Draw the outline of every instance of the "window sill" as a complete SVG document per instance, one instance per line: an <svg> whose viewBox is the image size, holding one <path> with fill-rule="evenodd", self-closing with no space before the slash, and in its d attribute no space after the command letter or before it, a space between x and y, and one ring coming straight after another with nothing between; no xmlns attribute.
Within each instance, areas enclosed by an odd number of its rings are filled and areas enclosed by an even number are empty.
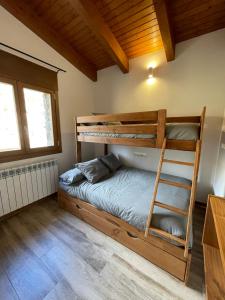
<svg viewBox="0 0 225 300"><path fill-rule="evenodd" d="M38 157L50 155L55 154L62 153L62 147L60 146L54 149L48 150L44 150L27 153L15 154L5 155L7 154L2 155L1 153L0 157L0 163L4 163L9 162L21 160Z"/></svg>

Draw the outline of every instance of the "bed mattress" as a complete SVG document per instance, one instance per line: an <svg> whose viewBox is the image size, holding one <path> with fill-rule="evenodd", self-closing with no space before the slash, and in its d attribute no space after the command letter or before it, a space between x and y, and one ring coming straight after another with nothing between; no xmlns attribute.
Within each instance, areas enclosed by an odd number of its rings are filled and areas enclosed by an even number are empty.
<svg viewBox="0 0 225 300"><path fill-rule="evenodd" d="M103 210L123 220L141 230L144 231L146 222L153 193L155 179L156 173L151 171L147 171L129 167L122 167L114 174L98 183L92 184L85 180L80 182L80 183L67 186L60 182L60 187L70 195L90 203L99 209ZM152 225L157 228L164 230L178 237L185 238L186 226L186 218L164 209L155 206L152 222ZM179 208L185 210L187 210L189 202L190 191L180 188L163 184L159 185L157 200ZM165 174L161 174L161 178L183 183L190 184L190 180L183 178Z"/></svg>
<svg viewBox="0 0 225 300"><path fill-rule="evenodd" d="M170 124L166 126L166 135L167 139L174 140L197 140L199 137L199 125L195 124ZM132 138L136 139L138 138L147 139L151 139L156 138L156 135L152 134L122 134L114 133L94 132L82 132L84 133L80 133L80 135L87 136L111 137L114 138Z"/></svg>

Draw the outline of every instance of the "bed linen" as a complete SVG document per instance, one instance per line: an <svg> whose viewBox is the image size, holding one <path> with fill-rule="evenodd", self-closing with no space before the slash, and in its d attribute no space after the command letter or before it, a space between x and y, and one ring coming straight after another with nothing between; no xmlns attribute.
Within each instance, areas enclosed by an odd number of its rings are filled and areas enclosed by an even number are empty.
<svg viewBox="0 0 225 300"><path fill-rule="evenodd" d="M103 210L115 216L120 218L140 230L144 231L149 208L153 193L156 172L142 170L140 169L128 167L122 167L113 174L100 182L93 184L90 183L86 180L68 186L60 182L60 187L70 195L90 203L99 209ZM155 206L152 222L153 226L166 231L178 237L185 238L186 226L186 218L175 213ZM163 184L159 185L157 200L184 210L188 209L190 195L190 191L185 189ZM190 180L183 178L165 174L161 174L161 178L183 183L187 184L191 184Z"/></svg>
<svg viewBox="0 0 225 300"><path fill-rule="evenodd" d="M195 124L170 124L166 126L166 135L167 139L180 140L197 140L199 137L199 125ZM114 133L94 132L83 132L79 134L85 136L99 136L103 137L122 138L132 138L136 139L140 138L145 139L151 139L156 138L156 135L152 134L122 134Z"/></svg>

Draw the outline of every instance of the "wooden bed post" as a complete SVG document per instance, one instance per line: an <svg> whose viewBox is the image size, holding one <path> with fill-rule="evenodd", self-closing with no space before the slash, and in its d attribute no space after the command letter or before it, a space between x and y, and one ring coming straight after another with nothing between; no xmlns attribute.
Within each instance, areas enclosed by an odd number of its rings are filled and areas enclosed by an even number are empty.
<svg viewBox="0 0 225 300"><path fill-rule="evenodd" d="M162 147L165 136L166 119L166 110L164 109L158 111L157 130L157 135L156 146L157 148L161 148Z"/></svg>
<svg viewBox="0 0 225 300"><path fill-rule="evenodd" d="M204 107L201 115L200 126L200 140L202 140L202 138L204 127L205 121L206 107Z"/></svg>
<svg viewBox="0 0 225 300"><path fill-rule="evenodd" d="M81 162L81 142L78 141L77 136L77 125L80 125L77 123L77 119L75 116L74 120L75 126L75 135L76 151L76 160L77 164L79 162Z"/></svg>
<svg viewBox="0 0 225 300"><path fill-rule="evenodd" d="M76 141L76 162L79 162L77 163L81 162L81 158L82 160L81 155L81 142Z"/></svg>
<svg viewBox="0 0 225 300"><path fill-rule="evenodd" d="M108 153L108 144L104 144L104 155L107 155Z"/></svg>

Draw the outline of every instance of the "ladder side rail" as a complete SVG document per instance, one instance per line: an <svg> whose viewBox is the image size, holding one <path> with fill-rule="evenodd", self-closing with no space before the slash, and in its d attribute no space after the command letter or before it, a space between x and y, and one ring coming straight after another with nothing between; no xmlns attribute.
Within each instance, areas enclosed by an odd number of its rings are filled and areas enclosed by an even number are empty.
<svg viewBox="0 0 225 300"><path fill-rule="evenodd" d="M190 232L192 221L192 216L195 200L197 185L198 175L200 160L201 146L201 142L199 139L196 144L195 162L194 167L192 182L192 187L191 191L189 207L188 212L187 224L186 229L186 242L185 246L184 257L187 258L188 254L189 245L190 237Z"/></svg>
<svg viewBox="0 0 225 300"><path fill-rule="evenodd" d="M160 158L158 166L157 174L156 176L154 188L152 201L150 207L148 217L146 223L145 234L145 238L148 236L150 224L151 224L152 214L153 216L154 204L156 199L158 188L160 176L162 168L163 160L165 152L166 144L166 137L163 142L162 148L161 149Z"/></svg>

